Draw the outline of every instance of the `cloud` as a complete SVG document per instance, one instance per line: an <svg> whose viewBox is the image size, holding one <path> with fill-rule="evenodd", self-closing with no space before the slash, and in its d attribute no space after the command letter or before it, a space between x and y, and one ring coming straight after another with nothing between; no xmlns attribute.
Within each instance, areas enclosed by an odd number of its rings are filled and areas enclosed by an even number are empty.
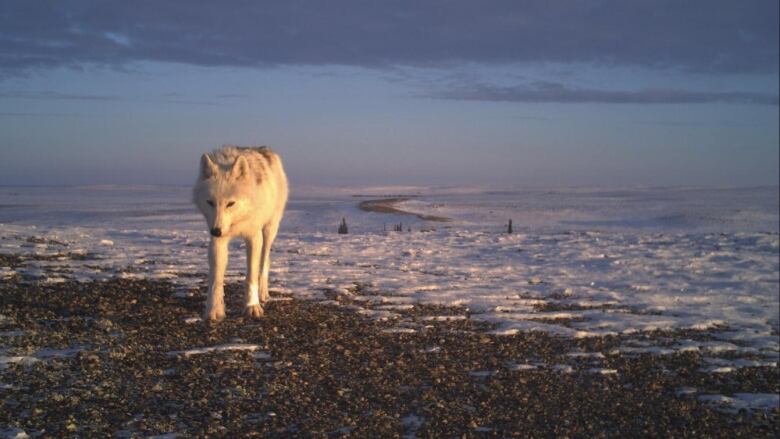
<svg viewBox="0 0 780 439"><path fill-rule="evenodd" d="M687 69L691 71L773 73L778 71L778 0L708 0L690 1L668 0L591 0L587 1L511 0L484 2L468 0L435 1L427 0L384 1L344 0L303 2L286 0L268 1L239 0L222 2L186 0L89 1L85 0L36 1L6 0L0 20L0 75L16 75L30 70L93 64L116 66L135 61L163 61L205 66L341 65L379 67L400 65L439 66L454 63L582 62L598 64Z"/></svg>
<svg viewBox="0 0 780 439"><path fill-rule="evenodd" d="M136 98L129 98L111 95L85 94L67 93L52 91L0 91L0 98L31 100L56 100L79 101L129 101L156 102L173 104L215 106L219 103L210 100L194 99L189 98L177 92L163 93L159 97L147 98L140 97Z"/></svg>
<svg viewBox="0 0 780 439"><path fill-rule="evenodd" d="M113 101L122 99L118 96L89 94L82 94L64 93L52 91L37 91L33 92L27 91L4 91L0 93L0 97L4 98L19 99L46 100L70 100L93 101Z"/></svg>
<svg viewBox="0 0 780 439"><path fill-rule="evenodd" d="M757 122L749 123L730 120L710 121L688 121L666 120L658 120L654 121L636 121L635 123L643 125L653 125L669 127L699 127L706 128L719 127L750 128L761 127L761 124Z"/></svg>
<svg viewBox="0 0 780 439"><path fill-rule="evenodd" d="M620 104L677 104L722 103L767 105L778 105L778 95L732 91L722 92L685 90L679 89L645 89L624 91L569 87L563 84L548 82L536 82L528 85L512 86L503 86L476 84L456 86L452 89L427 93L420 96L438 99L503 102L544 103L597 103Z"/></svg>
<svg viewBox="0 0 780 439"><path fill-rule="evenodd" d="M31 117L77 117L81 115L77 113L67 113L45 112L0 112L0 117L20 117L24 118Z"/></svg>
<svg viewBox="0 0 780 439"><path fill-rule="evenodd" d="M245 99L249 97L249 95L248 94L240 93L228 93L224 94L220 94L216 96L215 97L219 99Z"/></svg>

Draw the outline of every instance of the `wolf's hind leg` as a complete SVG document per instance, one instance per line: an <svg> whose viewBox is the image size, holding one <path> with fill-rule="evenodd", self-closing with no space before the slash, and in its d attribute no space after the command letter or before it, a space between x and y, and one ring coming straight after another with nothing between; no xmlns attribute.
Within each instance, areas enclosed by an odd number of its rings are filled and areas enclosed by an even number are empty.
<svg viewBox="0 0 780 439"><path fill-rule="evenodd" d="M279 225L279 220L273 220L272 222L264 226L262 230L263 236L261 264L260 287L260 299L263 303L269 300L269 280L268 280L270 268L270 251L277 234Z"/></svg>

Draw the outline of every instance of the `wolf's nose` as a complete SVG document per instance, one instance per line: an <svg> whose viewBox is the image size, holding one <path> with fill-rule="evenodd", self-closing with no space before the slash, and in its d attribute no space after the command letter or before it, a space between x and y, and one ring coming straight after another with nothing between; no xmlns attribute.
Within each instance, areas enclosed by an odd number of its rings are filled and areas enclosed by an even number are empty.
<svg viewBox="0 0 780 439"><path fill-rule="evenodd" d="M210 232L213 236L217 237L221 236L222 232L221 233L221 228L215 227L216 228L212 228Z"/></svg>

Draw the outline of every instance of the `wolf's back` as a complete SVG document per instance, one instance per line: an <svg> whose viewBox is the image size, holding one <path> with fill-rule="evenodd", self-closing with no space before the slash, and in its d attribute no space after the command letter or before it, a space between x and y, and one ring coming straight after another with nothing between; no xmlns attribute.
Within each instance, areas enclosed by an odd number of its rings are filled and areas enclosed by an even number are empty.
<svg viewBox="0 0 780 439"><path fill-rule="evenodd" d="M241 147L240 146L226 146L214 151L211 155L214 161L221 167L228 170L239 156L244 156L248 160L251 169L256 178L258 183L272 179L280 186L283 186L285 193L287 189L287 180L280 157L270 148L265 146L255 147Z"/></svg>

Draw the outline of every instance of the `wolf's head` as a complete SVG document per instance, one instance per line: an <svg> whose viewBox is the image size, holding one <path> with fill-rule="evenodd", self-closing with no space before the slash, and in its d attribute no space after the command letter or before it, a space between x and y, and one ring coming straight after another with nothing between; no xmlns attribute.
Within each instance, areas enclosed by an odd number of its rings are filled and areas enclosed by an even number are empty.
<svg viewBox="0 0 780 439"><path fill-rule="evenodd" d="M211 235L216 237L223 236L230 236L231 227L246 217L250 209L251 196L255 183L248 161L244 156L238 156L233 165L221 166L214 162L208 154L202 154L200 166L200 173L193 192L193 201L206 219Z"/></svg>

